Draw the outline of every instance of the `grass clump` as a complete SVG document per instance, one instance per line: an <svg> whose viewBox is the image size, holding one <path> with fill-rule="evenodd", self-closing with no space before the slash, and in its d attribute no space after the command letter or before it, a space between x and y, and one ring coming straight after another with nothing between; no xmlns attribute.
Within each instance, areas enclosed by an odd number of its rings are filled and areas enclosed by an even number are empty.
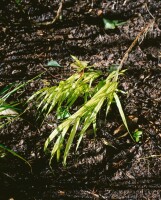
<svg viewBox="0 0 161 200"><path fill-rule="evenodd" d="M19 118L21 114L19 114L20 109L17 108L17 107L20 103L20 102L10 101L10 102L8 101L12 96L14 94L21 89L22 89L29 83L41 76L44 73L41 73L41 74L26 82L22 83L14 83L10 84L3 88L0 92L0 124L0 128L1 128L5 125L9 124L11 122L15 119ZM2 120L2 119L6 119L7 121Z"/></svg>
<svg viewBox="0 0 161 200"><path fill-rule="evenodd" d="M73 143L74 139L77 134L77 139L76 150L77 150L83 137L87 130L92 124L93 128L93 132L96 133L97 126L96 124L97 116L102 107L106 105L106 116L110 109L111 104L115 101L124 124L128 131L129 132L124 113L117 93L121 91L118 88L118 78L124 71L115 70L108 74L105 80L100 79L102 73L99 71L93 71L86 61L80 61L75 57L73 56L74 61L74 66L77 69L76 73L71 76L66 80L60 82L58 86L49 87L41 89L31 96L30 101L35 99L37 106L41 113L45 113L46 117L55 107L57 112L64 107L71 110L73 108L74 104L79 97L84 99L83 103L79 109L74 113L70 115L50 134L45 143L44 149L46 152L50 144L54 142L53 147L51 151L51 155L50 164L52 159L56 155L58 161L60 158L61 151L63 151L63 164L66 165L66 162L69 151Z"/></svg>
<svg viewBox="0 0 161 200"><path fill-rule="evenodd" d="M96 131L96 119L98 113L101 109L105 102L106 103L107 109L106 108L106 113L108 113L110 106L114 99L115 99L116 103L118 107L122 118L127 128L127 125L125 119L119 99L117 94L117 90L118 82L114 80L117 72L112 72L107 78L104 85L95 93L93 97L82 106L77 112L72 115L58 126L50 135L46 141L45 144L44 150L47 150L48 146L51 142L51 141L57 137L56 142L55 140L54 146L51 152L51 160L55 154L56 152L57 154L57 158L59 161L60 154L64 141L65 136L69 133L69 135L64 152L63 159L63 164L65 165L68 154L79 126L83 128L79 131L78 135L78 139L76 149L76 151L86 131L90 126L91 125L93 125L93 129L95 133ZM69 128L71 128L71 131L69 131Z"/></svg>
<svg viewBox="0 0 161 200"><path fill-rule="evenodd" d="M25 86L26 83L21 83L17 84L13 83L14 84L10 84L2 89L0 92L0 128L2 128L6 125L10 123L15 119L19 117L19 113L17 112L21 111L17 108L18 103L14 102L7 102L9 97L21 88ZM0 158L2 158L6 156L6 152L10 153L14 156L25 162L30 168L32 172L31 166L27 160L26 160L21 156L14 151L5 146L6 145L0 144Z"/></svg>
<svg viewBox="0 0 161 200"><path fill-rule="evenodd" d="M18 115L18 111L17 104L16 102L12 102L8 103L7 101L9 97L19 89L23 85L19 84L17 85L13 84L11 84L3 88L0 92L0 120L5 119L6 119L9 121L5 123L4 120L0 122L0 128L1 128L10 121L11 117L12 119L14 118Z"/></svg>
<svg viewBox="0 0 161 200"><path fill-rule="evenodd" d="M35 99L37 106L37 107L40 112L40 117L42 113L46 118L50 112L55 108L56 108L57 114L57 118L62 118L60 119L66 118L61 116L62 111L68 111L79 97L83 97L85 103L91 94L92 90L92 84L95 79L99 77L102 73L99 71L92 71L84 72L84 71L87 67L87 62L83 62L79 61L76 57L72 56L75 61L73 65L77 67L77 71L65 81L60 81L59 85L58 86L48 87L43 88L35 93L30 97L28 101Z"/></svg>
<svg viewBox="0 0 161 200"><path fill-rule="evenodd" d="M8 100L12 97L13 93L14 94L19 90L24 88L27 84L38 78L41 74L28 81L23 83L13 83L6 86L2 89L0 91L0 128L2 128L5 126L6 126L14 120L20 118L20 116L23 114L19 112L21 111L18 107L19 103L11 101ZM3 158L6 154L6 152L8 152L12 154L14 156L20 159L26 163L31 169L31 166L27 160L26 160L14 151L11 149L10 149L3 144L0 144L0 158ZM32 172L32 169L31 170Z"/></svg>

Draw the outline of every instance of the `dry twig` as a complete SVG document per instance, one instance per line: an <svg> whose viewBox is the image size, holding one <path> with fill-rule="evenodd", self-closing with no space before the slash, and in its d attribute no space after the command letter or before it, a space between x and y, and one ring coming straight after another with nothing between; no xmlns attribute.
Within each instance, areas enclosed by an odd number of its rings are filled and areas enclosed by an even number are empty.
<svg viewBox="0 0 161 200"><path fill-rule="evenodd" d="M56 20L60 17L63 5L64 1L65 0L61 0L60 3L59 8L58 8L56 16L54 17L52 21L48 22L44 22L36 23L36 25L44 25L45 26L54 24Z"/></svg>
<svg viewBox="0 0 161 200"><path fill-rule="evenodd" d="M119 65L118 70L121 70L124 63L124 61L125 63L127 59L129 54L132 50L133 48L142 36L144 37L147 33L150 28L153 27L155 20L151 20L143 29L137 36L128 49L125 53Z"/></svg>

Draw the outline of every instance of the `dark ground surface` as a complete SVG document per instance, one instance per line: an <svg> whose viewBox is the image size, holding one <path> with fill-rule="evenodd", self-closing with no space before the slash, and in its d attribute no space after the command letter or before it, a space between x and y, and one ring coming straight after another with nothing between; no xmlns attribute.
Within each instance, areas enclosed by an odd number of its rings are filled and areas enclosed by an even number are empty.
<svg viewBox="0 0 161 200"><path fill-rule="evenodd" d="M55 79L47 73L39 80L27 86L25 92L16 97L20 100L26 98L48 81L52 84L69 75L68 67L71 60L70 54L77 56L81 60L86 60L103 70L107 69L109 65L119 63L125 52L143 27L150 21L151 17L143 3L147 2L150 11L156 19L153 29L147 34L142 43L134 48L124 66L128 71L120 80L120 88L128 92L127 96L123 95L121 99L126 116L134 118L138 120L130 125L131 130L138 128L144 132L140 144L133 143L128 136L120 139L114 133L122 123L115 107L105 124L100 120L96 139L86 137L76 155L70 155L66 169L59 164L53 164L54 175L48 166L49 156L44 155L43 150L44 141L51 132L51 128L45 123L41 128L34 122L34 118L31 113L18 120L0 131L0 142L13 149L29 161L34 171L30 173L29 168L21 161L9 155L0 160L0 200L15 199L41 200L76 199L161 199L161 162L160 157L144 158L153 155L161 155L161 149L161 62L159 56L161 44L161 1L106 1L92 0L86 1L64 0L62 12L62 20L48 26L35 26L34 22L49 21L54 17L59 6L59 1L25 0L18 7L14 1L1 0L0 25L1 32L0 37L0 81L1 87L11 82L28 80L45 70L40 65L45 65L48 60L54 59L67 68L63 70L48 69ZM110 19L117 19L128 22L126 24L113 30L104 30L102 19L103 16ZM105 145L104 140L110 141L116 148L113 148Z"/></svg>

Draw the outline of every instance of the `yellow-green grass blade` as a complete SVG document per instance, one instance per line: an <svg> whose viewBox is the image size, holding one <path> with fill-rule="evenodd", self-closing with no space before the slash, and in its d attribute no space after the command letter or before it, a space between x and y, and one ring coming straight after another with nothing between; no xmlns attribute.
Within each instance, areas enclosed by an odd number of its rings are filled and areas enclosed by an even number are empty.
<svg viewBox="0 0 161 200"><path fill-rule="evenodd" d="M83 127L80 133L79 138L77 142L76 150L76 152L78 148L82 139L85 132L91 124L92 122L92 118L91 120L89 116L84 123Z"/></svg>
<svg viewBox="0 0 161 200"><path fill-rule="evenodd" d="M30 168L32 172L32 168L29 162L22 157L18 154L12 150L8 148L1 144L0 143L0 148L7 151L16 157L22 160L23 161L30 167Z"/></svg>
<svg viewBox="0 0 161 200"><path fill-rule="evenodd" d="M111 105L113 101L114 96L112 92L108 97L107 102L106 115L106 117L110 109Z"/></svg>
<svg viewBox="0 0 161 200"><path fill-rule="evenodd" d="M77 57L76 57L72 55L71 56L75 62L74 65L75 63L77 67L78 65L77 71L79 72L86 68L88 63L88 62L78 60Z"/></svg>
<svg viewBox="0 0 161 200"><path fill-rule="evenodd" d="M66 160L70 149L74 138L77 130L80 122L80 118L77 118L75 121L75 123L72 129L69 137L67 142L64 154L63 164L66 165Z"/></svg>
<svg viewBox="0 0 161 200"><path fill-rule="evenodd" d="M57 151L58 149L59 151L64 140L64 138L70 126L70 124L68 124L62 131L58 137L51 152L50 164L51 162L51 161Z"/></svg>
<svg viewBox="0 0 161 200"><path fill-rule="evenodd" d="M119 111L120 115L125 126L128 132L132 139L133 139L133 138L129 130L126 119L124 114L120 100L117 94L115 92L114 95L115 101Z"/></svg>
<svg viewBox="0 0 161 200"><path fill-rule="evenodd" d="M91 108L91 110L85 120L84 123L82 131L81 130L80 135L77 143L76 150L77 150L79 146L85 132L92 123L94 124L94 128L95 127L96 119L97 114L102 106L104 101L104 98L101 99L97 102L94 103L96 104L93 110Z"/></svg>

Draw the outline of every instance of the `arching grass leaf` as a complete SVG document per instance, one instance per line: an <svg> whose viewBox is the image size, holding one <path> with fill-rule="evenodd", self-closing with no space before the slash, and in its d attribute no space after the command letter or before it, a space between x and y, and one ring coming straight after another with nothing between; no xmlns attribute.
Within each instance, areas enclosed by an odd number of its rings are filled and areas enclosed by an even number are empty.
<svg viewBox="0 0 161 200"><path fill-rule="evenodd" d="M134 140L129 130L126 119L124 114L120 100L117 94L115 93L117 92L114 92L114 96L116 104L118 108L120 115L125 126L128 132L132 139L133 140Z"/></svg>
<svg viewBox="0 0 161 200"><path fill-rule="evenodd" d="M30 168L32 171L32 168L29 162L22 157L14 151L1 144L0 143L0 148L4 150L5 151L7 151L12 154L12 155L17 157L26 163Z"/></svg>

